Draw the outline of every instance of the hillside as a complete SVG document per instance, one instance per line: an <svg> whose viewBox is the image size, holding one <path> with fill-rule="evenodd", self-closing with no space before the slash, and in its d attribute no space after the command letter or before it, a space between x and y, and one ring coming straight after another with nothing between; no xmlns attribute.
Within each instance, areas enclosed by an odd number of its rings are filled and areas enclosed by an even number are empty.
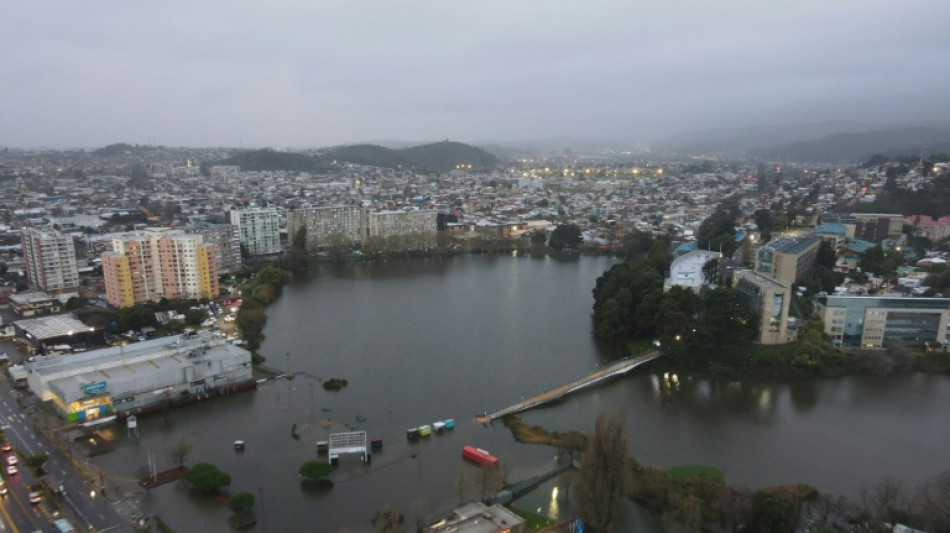
<svg viewBox="0 0 950 533"><path fill-rule="evenodd" d="M420 171L446 171L454 169L459 164L472 165L473 169L491 168L498 164L498 158L479 148L462 143L445 141L395 150L376 145L363 144L331 148L325 151L322 156L325 162L344 162L389 168L409 168Z"/></svg>
<svg viewBox="0 0 950 533"><path fill-rule="evenodd" d="M914 126L888 129L858 133L839 133L826 136L816 140L794 142L789 144L750 151L752 156L793 161L829 162L837 163L866 161L872 154L883 154L891 156L902 154L917 154L923 147L930 151L944 151L950 144L950 128Z"/></svg>
<svg viewBox="0 0 950 533"><path fill-rule="evenodd" d="M323 166L323 161L307 155L296 153L282 152L266 149L240 152L218 163L222 165L235 165L240 166L242 170L255 171L281 170L286 171L309 172L317 169Z"/></svg>
<svg viewBox="0 0 950 533"><path fill-rule="evenodd" d="M453 169L460 164L470 165L474 169L482 169L494 167L498 164L498 159L493 155L479 148L459 142L443 141L399 150L399 155L406 159L409 165L417 169L425 169L439 171L445 171Z"/></svg>
<svg viewBox="0 0 950 533"><path fill-rule="evenodd" d="M407 161L396 150L377 145L369 144L358 144L331 148L324 153L323 157L327 160L388 168L395 168L401 165L407 165Z"/></svg>

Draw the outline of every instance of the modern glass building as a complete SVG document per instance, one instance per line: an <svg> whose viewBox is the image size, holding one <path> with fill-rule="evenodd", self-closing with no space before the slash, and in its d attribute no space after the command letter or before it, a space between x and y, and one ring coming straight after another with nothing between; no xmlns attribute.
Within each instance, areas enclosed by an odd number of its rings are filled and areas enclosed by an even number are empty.
<svg viewBox="0 0 950 533"><path fill-rule="evenodd" d="M942 344L946 342L948 322L950 315L950 298L923 298L875 296L844 296L828 295L815 298L825 327L825 332L831 339L834 346L839 347L884 348L898 346L921 346L927 344Z"/></svg>

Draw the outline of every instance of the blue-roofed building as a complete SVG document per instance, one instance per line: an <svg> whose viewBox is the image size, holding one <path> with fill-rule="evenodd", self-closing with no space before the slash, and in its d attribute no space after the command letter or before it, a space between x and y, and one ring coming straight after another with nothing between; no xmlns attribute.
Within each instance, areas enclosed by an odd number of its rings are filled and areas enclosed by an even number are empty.
<svg viewBox="0 0 950 533"><path fill-rule="evenodd" d="M690 241L682 243L675 248L673 252L673 257L674 259L682 255L698 250L698 241Z"/></svg>
<svg viewBox="0 0 950 533"><path fill-rule="evenodd" d="M869 249L875 246L875 243L858 239L854 239L856 240L849 241L843 246L845 253L855 254L859 255L864 253Z"/></svg>
<svg viewBox="0 0 950 533"><path fill-rule="evenodd" d="M847 227L843 224L831 223L817 225L814 231L814 235L823 239L831 241L835 248L847 240Z"/></svg>

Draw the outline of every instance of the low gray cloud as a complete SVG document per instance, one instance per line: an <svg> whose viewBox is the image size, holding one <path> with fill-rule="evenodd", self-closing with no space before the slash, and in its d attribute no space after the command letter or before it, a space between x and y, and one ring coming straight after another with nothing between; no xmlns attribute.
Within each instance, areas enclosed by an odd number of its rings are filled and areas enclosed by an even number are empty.
<svg viewBox="0 0 950 533"><path fill-rule="evenodd" d="M320 1L249 2L241 1L170 2L12 3L4 6L5 31L0 34L0 146L95 146L118 141L180 145L309 146L385 138L418 140L448 138L466 141L568 137L650 140L688 129L810 121L904 122L947 118L950 83L950 33L946 29L950 6L943 1L808 0L786 3L738 0L646 2L592 1Z"/></svg>

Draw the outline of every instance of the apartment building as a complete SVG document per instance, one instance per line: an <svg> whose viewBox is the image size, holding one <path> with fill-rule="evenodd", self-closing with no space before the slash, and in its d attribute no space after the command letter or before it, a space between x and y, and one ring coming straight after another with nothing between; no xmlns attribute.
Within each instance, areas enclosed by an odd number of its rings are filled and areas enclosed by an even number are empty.
<svg viewBox="0 0 950 533"><path fill-rule="evenodd" d="M217 297L219 290L215 246L204 243L203 235L187 234L183 231L166 228L149 228L141 232L122 234L112 239L113 251L101 254L107 303L117 307L128 307L137 303L161 299L196 299Z"/></svg>
<svg viewBox="0 0 950 533"><path fill-rule="evenodd" d="M187 233L201 235L205 243L215 246L217 268L220 275L239 272L243 267L243 261L240 250L240 242L237 227L230 224L200 224L184 228Z"/></svg>
<svg viewBox="0 0 950 533"><path fill-rule="evenodd" d="M420 210L408 211L396 210L394 211L381 211L369 213L367 217L367 236L385 238L403 235L415 235L435 243L437 231L437 210Z"/></svg>
<svg viewBox="0 0 950 533"><path fill-rule="evenodd" d="M276 254L282 251L280 240L277 209L258 208L260 209L251 209L231 210L230 215L231 224L237 227L240 244L244 246L250 256L258 256Z"/></svg>
<svg viewBox="0 0 950 533"><path fill-rule="evenodd" d="M793 284L810 276L814 268L821 239L813 236L800 238L784 237L774 239L761 247L756 251L755 272L760 274L788 284Z"/></svg>
<svg viewBox="0 0 950 533"><path fill-rule="evenodd" d="M841 348L867 348L874 349L901 346L911 346L918 347L927 344L941 345L947 342L948 318L950 314L950 298L916 298L896 296L852 296L826 295L814 299L825 327L825 334L829 336L833 346Z"/></svg>
<svg viewBox="0 0 950 533"><path fill-rule="evenodd" d="M72 236L57 231L25 227L20 230L23 256L23 265L28 281L37 288L50 293L61 293L79 287L80 283L74 242Z"/></svg>
<svg viewBox="0 0 950 533"><path fill-rule="evenodd" d="M315 207L298 209L289 212L287 218L288 237L292 245L296 245L295 241L301 228L305 229L305 239L304 248L309 251L315 251L328 246L332 239L336 239L353 244L365 242L367 234L367 210L359 206L342 206Z"/></svg>

